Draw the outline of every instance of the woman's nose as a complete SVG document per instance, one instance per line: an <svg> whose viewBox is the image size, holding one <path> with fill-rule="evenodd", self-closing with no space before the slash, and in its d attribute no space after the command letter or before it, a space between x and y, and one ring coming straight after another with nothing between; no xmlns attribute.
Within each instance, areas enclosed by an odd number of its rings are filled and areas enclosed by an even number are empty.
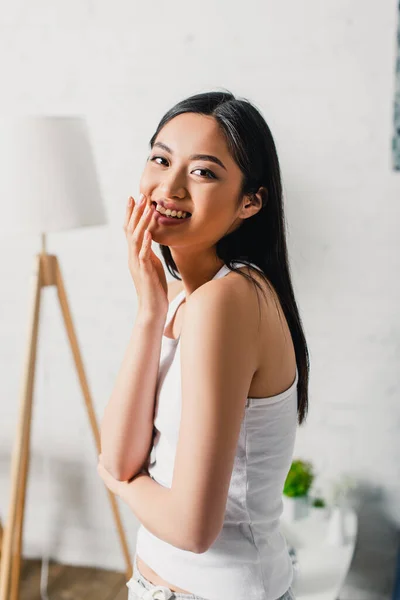
<svg viewBox="0 0 400 600"><path fill-rule="evenodd" d="M173 196L180 197L185 197L186 193L185 187L185 183L183 175L178 172L174 173L170 171L168 173L164 173L162 176L159 187L165 196L169 197Z"/></svg>

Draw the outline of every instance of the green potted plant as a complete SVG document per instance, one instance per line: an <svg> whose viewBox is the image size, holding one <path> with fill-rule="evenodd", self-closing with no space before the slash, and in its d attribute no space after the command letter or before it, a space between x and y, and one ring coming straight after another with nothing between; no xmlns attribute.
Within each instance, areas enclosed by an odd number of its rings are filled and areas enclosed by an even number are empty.
<svg viewBox="0 0 400 600"><path fill-rule="evenodd" d="M293 521L307 516L309 508L309 491L314 479L314 474L311 462L299 459L295 459L292 463L285 482L283 492L283 517L289 521Z"/></svg>

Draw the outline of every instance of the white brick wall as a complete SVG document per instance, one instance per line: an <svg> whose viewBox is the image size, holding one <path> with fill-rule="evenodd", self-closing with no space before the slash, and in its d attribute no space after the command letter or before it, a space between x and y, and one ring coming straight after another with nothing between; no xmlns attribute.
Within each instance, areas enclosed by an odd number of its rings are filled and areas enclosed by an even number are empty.
<svg viewBox="0 0 400 600"><path fill-rule="evenodd" d="M397 2L366 2L362 0L294 0L204 1L195 8L186 2L129 2L38 0L34 2L2 2L0 29L1 112L86 113L111 222L109 226L49 235L48 250L59 256L98 419L104 413L136 313L135 289L130 278L122 222L127 196L136 193L150 138L161 116L173 103L193 93L224 87L253 101L263 112L276 140L283 173L293 280L311 353L310 412L307 425L299 429L295 455L312 460L327 481L344 470L360 477L365 490L378 490L382 497L382 509L400 522L399 436L400 414L398 366L399 358L399 248L400 178L391 168L392 113ZM31 439L31 466L26 507L24 555L40 556L46 547L58 561L125 569L105 489L96 472L97 456L54 290L45 291ZM10 461L17 416L28 320L29 282L34 254L40 250L39 238L0 240L1 309L0 314L0 359L2 388L0 406L0 514L3 520L8 510ZM138 523L125 505L120 503L133 554Z"/></svg>

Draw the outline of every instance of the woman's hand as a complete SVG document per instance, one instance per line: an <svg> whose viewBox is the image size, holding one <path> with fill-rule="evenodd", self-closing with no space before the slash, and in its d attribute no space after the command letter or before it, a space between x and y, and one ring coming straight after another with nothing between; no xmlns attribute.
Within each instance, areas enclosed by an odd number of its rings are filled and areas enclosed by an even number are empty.
<svg viewBox="0 0 400 600"><path fill-rule="evenodd" d="M102 460L102 456L100 453L99 457L99 461L97 467L97 471L99 475L103 480L107 488L113 493L118 496L122 496L123 489L126 484L126 482L115 479L106 469L103 464Z"/></svg>
<svg viewBox="0 0 400 600"><path fill-rule="evenodd" d="M99 475L103 480L107 488L114 494L124 499L124 493L127 489L127 485L140 475L145 475L150 476L147 469L148 461L146 463L139 472L130 479L126 481L122 481L114 478L107 470L104 466L102 459L102 453L98 456L99 460L97 467L97 471Z"/></svg>
<svg viewBox="0 0 400 600"><path fill-rule="evenodd" d="M150 317L161 318L166 316L168 309L168 286L163 266L160 260L152 250L151 246L152 236L147 228L155 211L154 206L148 203L142 193L143 201L136 204L131 196L129 200L123 228L126 234L128 245L128 263L137 293L140 313Z"/></svg>

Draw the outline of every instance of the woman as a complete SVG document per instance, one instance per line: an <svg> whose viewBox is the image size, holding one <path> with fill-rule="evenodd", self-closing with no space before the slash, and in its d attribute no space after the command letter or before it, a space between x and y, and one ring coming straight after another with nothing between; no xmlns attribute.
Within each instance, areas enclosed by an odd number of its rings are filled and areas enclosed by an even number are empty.
<svg viewBox="0 0 400 600"><path fill-rule="evenodd" d="M139 185L144 202L128 204L124 226L129 248L129 265L138 296L138 310L133 334L101 425L102 449L99 472L110 489L126 501L141 523L137 538L133 577L128 582L129 598L167 598L209 600L293 600L292 584L293 570L285 539L279 528L284 483L292 461L297 424L302 425L308 410L308 350L291 282L287 253L280 169L274 141L264 118L252 104L227 92L209 92L188 97L165 114L150 142L151 150ZM151 249L151 240L159 243L166 266L177 282L167 283L162 263Z"/></svg>

